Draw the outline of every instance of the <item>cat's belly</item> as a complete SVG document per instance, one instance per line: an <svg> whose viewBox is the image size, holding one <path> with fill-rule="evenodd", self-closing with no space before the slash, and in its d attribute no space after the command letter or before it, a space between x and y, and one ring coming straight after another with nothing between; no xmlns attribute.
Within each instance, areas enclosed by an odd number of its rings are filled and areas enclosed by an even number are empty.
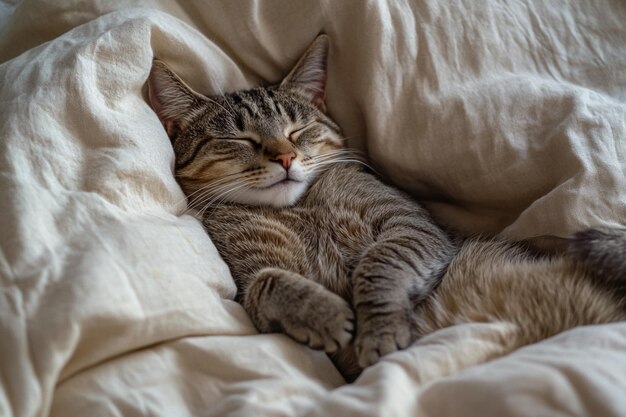
<svg viewBox="0 0 626 417"><path fill-rule="evenodd" d="M372 240L369 228L352 214L339 209L333 212L333 221L325 221L319 218L304 225L308 230L302 234L307 250L307 256L314 267L312 271L313 276L309 277L349 301L352 297L352 283L351 276L363 253Z"/></svg>
<svg viewBox="0 0 626 417"><path fill-rule="evenodd" d="M296 207L289 216L290 220L297 216L297 228L311 268L310 274L307 278L318 282L350 302L352 296L352 273L363 255L364 251L373 241L371 227L361 220L358 214L343 207L321 206L313 207Z"/></svg>
<svg viewBox="0 0 626 417"><path fill-rule="evenodd" d="M364 251L373 241L371 228L361 220L358 214L345 208L326 206L305 207L299 206L280 210L235 206L227 206L212 213L211 217L203 220L209 234L237 281L260 267L281 267L301 274L306 278L318 282L345 299L351 300L351 274L361 258ZM271 265L272 261L280 254L281 265Z"/></svg>

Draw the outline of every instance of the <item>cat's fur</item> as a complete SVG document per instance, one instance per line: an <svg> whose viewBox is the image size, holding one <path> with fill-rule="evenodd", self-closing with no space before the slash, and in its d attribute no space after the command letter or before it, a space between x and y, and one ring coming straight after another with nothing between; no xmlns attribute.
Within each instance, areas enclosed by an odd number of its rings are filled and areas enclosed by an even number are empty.
<svg viewBox="0 0 626 417"><path fill-rule="evenodd" d="M419 337L445 327L467 322L502 323L506 330L477 361L500 355L577 325L625 320L626 311L612 290L591 279L585 266L566 257L541 257L532 255L517 244L493 240L471 239L457 245L415 200L384 184L343 150L343 141L338 126L326 115L324 102L328 38L320 35L280 85L209 97L194 92L163 63L155 59L149 81L150 100L172 140L176 156L176 175L192 206L202 208L204 224L238 284L238 297L260 332L282 332L311 347L335 354L336 363L349 378L388 353L404 348ZM611 239L592 231L577 237L570 253L589 261L588 266L608 270L598 275L620 283L624 281L626 234L609 231Z"/></svg>

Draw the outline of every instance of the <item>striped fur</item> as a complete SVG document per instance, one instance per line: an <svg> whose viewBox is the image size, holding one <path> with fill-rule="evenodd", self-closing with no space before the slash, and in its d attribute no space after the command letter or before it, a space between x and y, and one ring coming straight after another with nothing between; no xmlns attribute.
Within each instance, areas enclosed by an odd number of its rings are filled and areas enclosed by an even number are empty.
<svg viewBox="0 0 626 417"><path fill-rule="evenodd" d="M467 322L506 322L509 335L493 345L495 356L577 325L624 320L624 310L610 291L592 283L585 268L565 257L548 259L530 255L517 244L473 238L461 244L454 242L417 202L377 179L344 147L339 127L324 113L325 66L329 39L320 35L280 85L209 97L194 92L161 61L155 61L149 82L151 103L172 139L176 157L176 175L192 206L200 210L205 228L231 270L239 289L237 297L261 332L282 332L311 347L333 353L338 367L350 379L384 355L405 347L421 336L441 328ZM585 242L579 238L577 254L584 253ZM623 254L625 238L618 242Z"/></svg>

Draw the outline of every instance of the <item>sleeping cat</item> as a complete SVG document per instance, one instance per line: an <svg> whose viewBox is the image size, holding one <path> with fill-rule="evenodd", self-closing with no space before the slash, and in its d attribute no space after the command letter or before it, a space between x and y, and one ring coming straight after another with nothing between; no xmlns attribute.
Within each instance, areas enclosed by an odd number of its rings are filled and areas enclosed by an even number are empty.
<svg viewBox="0 0 626 417"><path fill-rule="evenodd" d="M195 92L160 61L155 59L149 79L150 101L172 141L176 157L175 174L192 207L201 209L205 228L231 270L238 288L237 297L260 332L282 332L311 347L333 353L337 366L349 380L383 356L409 345L421 336L458 323L475 322L490 324L499 336L458 364L460 368L492 358L578 325L626 320L626 309L605 281L622 282L626 241L622 232L587 232L574 241L571 252L588 261L586 267L569 256L547 258L532 255L518 244L496 240L470 239L456 243L417 202L373 176L345 147L338 125L325 113L326 60L330 42L325 34L317 38L282 82L277 85L209 97ZM595 280L586 269L610 267Z"/></svg>

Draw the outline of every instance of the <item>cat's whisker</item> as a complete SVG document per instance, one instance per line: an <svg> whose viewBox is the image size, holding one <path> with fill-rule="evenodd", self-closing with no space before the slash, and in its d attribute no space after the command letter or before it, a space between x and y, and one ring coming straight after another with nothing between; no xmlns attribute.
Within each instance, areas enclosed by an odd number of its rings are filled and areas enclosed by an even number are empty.
<svg viewBox="0 0 626 417"><path fill-rule="evenodd" d="M334 152L332 153L328 153L311 157L304 161L302 163L308 165L322 161L331 159L336 158L340 155L342 154Z"/></svg>
<svg viewBox="0 0 626 417"><path fill-rule="evenodd" d="M217 200L206 204L202 211L202 215L210 215L218 208L224 203L227 197L236 198L241 192L246 190L248 188L243 186L238 189L231 190L225 193ZM207 214L207 211L211 206L212 208Z"/></svg>
<svg viewBox="0 0 626 417"><path fill-rule="evenodd" d="M182 213L182 215L187 214L193 209L193 202L198 196L198 194L202 196L207 192L207 186L205 186L200 188L192 193L178 200L174 203L174 207L178 207L180 205L184 203L187 207Z"/></svg>
<svg viewBox="0 0 626 417"><path fill-rule="evenodd" d="M195 206L197 201L202 199L208 195L214 193L224 186L228 186L232 181L219 184L211 184L203 187L198 190L189 196L188 202L190 207Z"/></svg>
<svg viewBox="0 0 626 417"><path fill-rule="evenodd" d="M190 205L190 210L198 207L204 205L208 201L210 201L215 198L218 197L228 190L232 189L232 186L236 186L239 184L236 182L232 182L234 183L224 184L219 187L216 187L202 194L199 198L195 199L192 205Z"/></svg>
<svg viewBox="0 0 626 417"><path fill-rule="evenodd" d="M316 159L309 165L313 165L313 171L315 171L317 167L320 167L333 164L334 163L346 163L353 162L358 163L379 174L377 170L368 163L363 156L356 152L352 151L346 152L333 152L320 155L320 159ZM321 157L325 155L329 156L325 158Z"/></svg>
<svg viewBox="0 0 626 417"><path fill-rule="evenodd" d="M350 163L352 162L360 164L364 166L373 171L376 171L369 164L359 159L351 159L345 158L343 159L337 159L332 161L324 162L320 163L320 165L323 165L335 163Z"/></svg>
<svg viewBox="0 0 626 417"><path fill-rule="evenodd" d="M237 180L226 184L223 184L206 189L198 195L190 202L188 210L193 210L204 204L208 200L228 189L233 186L237 184Z"/></svg>
<svg viewBox="0 0 626 417"><path fill-rule="evenodd" d="M366 163L366 162L359 158L355 158L350 156L343 156L339 157L340 156L333 158L314 162L317 163L324 163L338 161L336 162L345 161L357 161L361 162Z"/></svg>
<svg viewBox="0 0 626 417"><path fill-rule="evenodd" d="M225 175L217 180L213 181L210 183L201 187L183 198L174 203L174 207L178 207L181 203L187 202L188 208L182 213L187 215L190 210L193 210L196 205L195 201L204 197L208 193L212 192L213 189L225 184L234 183L241 179L245 179L252 174L252 172L246 173L247 170L244 170Z"/></svg>
<svg viewBox="0 0 626 417"><path fill-rule="evenodd" d="M315 161L320 160L337 157L338 156L350 156L361 159L364 159L364 156L363 156L357 152L351 150L343 149L332 151L310 157L310 159Z"/></svg>
<svg viewBox="0 0 626 417"><path fill-rule="evenodd" d="M224 177L214 181L191 194L188 199L189 203L189 208L184 212L187 213L195 209L203 204L214 196L218 195L228 188L241 182L250 183L250 176L257 175L257 170L245 170L229 174Z"/></svg>
<svg viewBox="0 0 626 417"><path fill-rule="evenodd" d="M201 211L201 215L204 216L206 211L209 207L213 207L214 210L218 207L224 202L226 198L230 196L231 198L235 196L240 192L250 188L250 185L246 183L242 183L232 188L227 190L215 196L206 203Z"/></svg>
<svg viewBox="0 0 626 417"><path fill-rule="evenodd" d="M248 183L248 179L244 176L239 176L238 178L230 179L227 181L217 181L209 186L204 188L204 192L203 192L201 197L197 197L195 201L203 199L208 195L216 195L229 188L238 185L242 183Z"/></svg>
<svg viewBox="0 0 626 417"><path fill-rule="evenodd" d="M348 157L353 160L357 160L362 163L367 164L367 160L363 154L357 151L349 149L340 149L338 150L324 153L313 157L314 162L322 161L326 160L330 158L338 158L336 157L344 158ZM370 165L366 165L371 169L374 170Z"/></svg>
<svg viewBox="0 0 626 417"><path fill-rule="evenodd" d="M175 206L177 206L182 203L187 202L190 206L192 201L192 200L196 199L198 194L203 194L214 184L208 184L208 185L201 187L197 190L187 195L183 198L178 200L175 204Z"/></svg>

